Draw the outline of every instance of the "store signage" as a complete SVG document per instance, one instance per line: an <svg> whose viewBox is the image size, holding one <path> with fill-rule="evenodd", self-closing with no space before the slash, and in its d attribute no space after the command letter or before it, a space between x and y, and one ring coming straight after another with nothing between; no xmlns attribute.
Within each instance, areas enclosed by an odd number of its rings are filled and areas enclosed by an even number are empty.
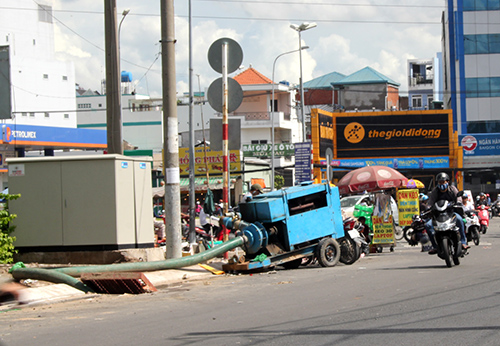
<svg viewBox="0 0 500 346"><path fill-rule="evenodd" d="M463 149L464 157L485 156L500 155L500 134L475 134L471 135L459 136L459 142Z"/></svg>
<svg viewBox="0 0 500 346"><path fill-rule="evenodd" d="M311 180L311 143L307 142L302 143L295 143L295 179L298 183Z"/></svg>
<svg viewBox="0 0 500 346"><path fill-rule="evenodd" d="M250 144L242 146L243 156L246 157L272 157L272 149L271 151L272 145L270 144ZM274 153L275 157L288 156L293 156L295 152L293 143L279 143L274 145Z"/></svg>
<svg viewBox="0 0 500 346"><path fill-rule="evenodd" d="M450 139L451 131L449 127L451 115L450 111L431 111L430 113L418 112L400 112L360 113L351 113L334 116L335 138L336 142L334 155L337 158L413 156L411 155L430 155L449 156L450 150Z"/></svg>
<svg viewBox="0 0 500 346"><path fill-rule="evenodd" d="M221 173L224 171L223 167L223 155L222 151L212 151L207 147L206 160L205 159L204 147L195 147L195 175L206 173L208 167L209 174ZM179 167L181 176L187 176L189 173L189 166L190 162L189 153L189 148L179 148ZM228 155L229 165L229 171L241 171L241 156L239 150L230 150Z"/></svg>
<svg viewBox="0 0 500 346"><path fill-rule="evenodd" d="M445 156L440 157L420 157L386 158L358 159L336 159L332 160L331 165L335 167L346 168L358 168L370 165L378 165L391 167L397 169L428 169L449 168L449 157ZM319 164L326 165L326 160L321 160Z"/></svg>

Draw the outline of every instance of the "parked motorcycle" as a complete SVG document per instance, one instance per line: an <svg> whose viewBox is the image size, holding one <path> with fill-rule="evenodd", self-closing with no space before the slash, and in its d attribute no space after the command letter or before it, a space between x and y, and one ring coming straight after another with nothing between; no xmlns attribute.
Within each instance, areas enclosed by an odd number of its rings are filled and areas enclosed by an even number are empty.
<svg viewBox="0 0 500 346"><path fill-rule="evenodd" d="M343 223L345 236L339 240L339 243L341 251L340 262L349 265L355 263L360 257L363 253L365 255L369 253L369 245L364 237L361 232L363 226L353 218L346 218Z"/></svg>
<svg viewBox="0 0 500 346"><path fill-rule="evenodd" d="M480 226L480 233L485 234L488 229L489 225L489 219L490 221L489 213L488 211L489 207L484 205L480 205L478 208L478 215Z"/></svg>
<svg viewBox="0 0 500 346"><path fill-rule="evenodd" d="M460 258L465 256L466 252L462 247L460 233L457 225L456 224L456 215L454 211L453 204L446 200L440 200L433 205L431 209L432 224L435 231L435 237L437 245L437 255L446 262L447 267L452 267L453 264L458 265L460 264Z"/></svg>
<svg viewBox="0 0 500 346"><path fill-rule="evenodd" d="M478 212L471 210L465 212L465 232L467 239L468 242L473 241L476 246L479 245L480 239L480 224L478 216L477 217L477 213Z"/></svg>
<svg viewBox="0 0 500 346"><path fill-rule="evenodd" d="M497 201L493 201L491 207L491 217L500 216L500 201L496 200Z"/></svg>

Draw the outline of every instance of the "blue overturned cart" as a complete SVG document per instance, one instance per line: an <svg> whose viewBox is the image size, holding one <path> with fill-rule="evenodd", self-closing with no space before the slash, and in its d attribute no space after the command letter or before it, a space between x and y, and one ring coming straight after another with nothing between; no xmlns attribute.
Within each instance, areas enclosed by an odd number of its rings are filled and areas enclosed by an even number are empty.
<svg viewBox="0 0 500 346"><path fill-rule="evenodd" d="M279 190L257 196L249 202L239 204L240 213L233 217L225 217L222 221L227 228L233 229L246 238L244 246L245 256L234 260L223 267L223 271L247 271L266 268L280 265L288 269L297 268L302 264L304 258L316 258L321 266L328 267L336 265L339 261L340 251L338 239L344 237L344 233L338 188L325 184L313 184L309 182L302 185Z"/></svg>

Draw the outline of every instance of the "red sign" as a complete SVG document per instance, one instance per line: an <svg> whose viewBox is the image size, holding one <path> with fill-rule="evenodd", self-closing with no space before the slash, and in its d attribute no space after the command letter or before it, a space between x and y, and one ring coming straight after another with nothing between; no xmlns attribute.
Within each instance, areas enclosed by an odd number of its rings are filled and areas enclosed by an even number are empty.
<svg viewBox="0 0 500 346"><path fill-rule="evenodd" d="M477 141L475 137L468 135L463 138L461 142L461 146L467 151L473 151L477 146Z"/></svg>

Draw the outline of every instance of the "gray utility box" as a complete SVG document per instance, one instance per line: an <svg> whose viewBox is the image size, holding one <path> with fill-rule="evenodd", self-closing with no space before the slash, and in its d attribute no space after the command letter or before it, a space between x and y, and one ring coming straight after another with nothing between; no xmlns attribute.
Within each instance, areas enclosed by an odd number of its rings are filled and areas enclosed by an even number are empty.
<svg viewBox="0 0 500 346"><path fill-rule="evenodd" d="M151 172L151 158L135 158L113 154L111 155L50 157L36 158L8 158L9 172L9 194L22 194L19 199L9 202L10 211L18 216L13 222L16 228L12 235L16 237L15 245L20 253L46 251L102 251L134 248L153 247L154 235Z"/></svg>

